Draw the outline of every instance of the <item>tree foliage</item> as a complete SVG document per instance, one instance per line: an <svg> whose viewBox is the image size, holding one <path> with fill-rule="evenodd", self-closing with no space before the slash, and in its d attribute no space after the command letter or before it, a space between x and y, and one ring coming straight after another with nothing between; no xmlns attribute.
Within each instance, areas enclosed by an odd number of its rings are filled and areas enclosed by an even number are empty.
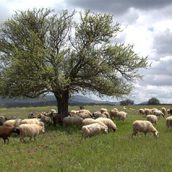
<svg viewBox="0 0 172 172"><path fill-rule="evenodd" d="M17 12L0 27L0 76L1 80L0 85L0 94L4 96L14 97L18 96L29 97L33 98L50 92L54 94L58 102L58 107L59 113L63 113L67 112L68 99L71 94L79 91L84 92L89 90L100 95L117 96L126 95L131 91L132 85L132 81L140 77L138 73L138 69L147 67L147 58L138 56L133 50L133 46L129 45L119 44L115 42L115 37L121 31L119 23L113 23L113 16L105 14L93 13L87 10L83 13L79 12L79 20L74 20L77 13L74 10L71 14L66 10L56 14L53 10L45 9L36 9L32 10L22 11Z"/></svg>
<svg viewBox="0 0 172 172"><path fill-rule="evenodd" d="M148 100L148 105L159 105L160 103L160 102L157 98L153 97Z"/></svg>
<svg viewBox="0 0 172 172"><path fill-rule="evenodd" d="M124 106L129 105L134 105L134 101L130 99L125 99L127 100L120 101L120 105Z"/></svg>

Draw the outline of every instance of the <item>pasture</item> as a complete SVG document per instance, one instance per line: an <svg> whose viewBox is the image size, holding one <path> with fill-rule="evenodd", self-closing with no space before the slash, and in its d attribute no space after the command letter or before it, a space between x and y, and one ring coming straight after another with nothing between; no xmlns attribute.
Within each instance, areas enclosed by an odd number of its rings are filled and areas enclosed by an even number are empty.
<svg viewBox="0 0 172 172"><path fill-rule="evenodd" d="M0 166L2 172L10 171L17 172L33 172L31 171L42 172L61 172L76 171L80 172L84 171L91 172L112 172L155 172L171 172L172 166L172 130L168 130L165 125L165 118L160 118L156 127L158 130L160 135L158 139L154 138L150 133L145 138L144 134L140 134L137 137L131 138L132 128L132 122L136 119L143 119L145 118L138 114L138 110L140 106L129 106L125 111L129 114L125 122L119 121L114 121L117 125L118 129L115 133L113 132L106 134L97 135L85 140L81 140L81 133L80 128L76 127L64 128L60 126L46 126L46 132L38 136L36 141L29 141L26 143L20 143L18 136L13 135L10 139L9 144L3 144L2 138L0 141L1 146L0 157ZM4 108L0 109L0 115L14 116L18 116L22 118L27 118L27 114L30 112L38 113L44 111L49 111L50 109L56 107L32 107L30 108L10 108L8 109ZM92 112L98 110L102 107L109 109L109 110L113 108L112 106L84 106ZM70 109L78 109L78 107L71 106ZM153 106L159 108L163 106ZM123 109L120 106L116 108ZM145 106L141 106L141 108L147 107ZM171 106L164 106L168 108Z"/></svg>

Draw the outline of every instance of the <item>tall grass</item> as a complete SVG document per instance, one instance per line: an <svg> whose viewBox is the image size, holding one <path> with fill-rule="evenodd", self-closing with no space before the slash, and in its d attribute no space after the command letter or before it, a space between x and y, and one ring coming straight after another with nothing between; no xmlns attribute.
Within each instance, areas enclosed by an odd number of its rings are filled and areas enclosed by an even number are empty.
<svg viewBox="0 0 172 172"><path fill-rule="evenodd" d="M49 172L61 172L76 171L80 172L84 171L93 172L103 172L107 171L120 172L171 172L172 166L172 131L167 129L165 125L165 118L160 118L156 127L160 133L160 137L157 139L150 134L145 137L142 133L138 137L131 138L132 126L132 122L136 119L144 119L144 117L138 115L139 106L130 106L132 107L127 107L128 117L125 122L115 121L117 125L118 129L115 133L111 132L107 134L98 135L81 141L81 133L80 128L76 127L64 128L60 126L46 126L46 133L38 136L36 141L27 141L27 143L20 143L18 137L14 135L10 138L10 143L5 146L1 140L0 163L1 171L4 172L8 171L19 172L30 172L34 171ZM35 108L22 108L0 109L0 115L6 115L10 116L15 115L25 119L30 111L37 113L43 111L47 111L55 107L41 107ZM92 111L99 110L102 106L87 106L86 108ZM76 109L79 107L70 107L70 109ZM112 106L107 106L108 109L112 109ZM122 109L122 106L117 108Z"/></svg>

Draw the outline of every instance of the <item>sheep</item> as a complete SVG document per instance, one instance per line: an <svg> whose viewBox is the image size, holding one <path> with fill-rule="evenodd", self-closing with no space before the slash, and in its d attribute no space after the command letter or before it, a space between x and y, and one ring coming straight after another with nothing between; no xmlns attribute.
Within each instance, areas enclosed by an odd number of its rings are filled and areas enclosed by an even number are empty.
<svg viewBox="0 0 172 172"><path fill-rule="evenodd" d="M170 116L166 118L166 124L167 128L172 128L172 116Z"/></svg>
<svg viewBox="0 0 172 172"><path fill-rule="evenodd" d="M83 127L85 125L89 125L94 123L98 123L104 126L106 126L103 122L95 120L96 119L89 118L87 118L83 120L82 123Z"/></svg>
<svg viewBox="0 0 172 172"><path fill-rule="evenodd" d="M20 124L38 124L42 121L39 120L41 119L35 118L31 119L25 119L21 120Z"/></svg>
<svg viewBox="0 0 172 172"><path fill-rule="evenodd" d="M94 123L92 124L83 126L82 129L82 137L87 138L85 137L90 137L97 134L102 133L108 133L108 127L106 126L104 126L98 123Z"/></svg>
<svg viewBox="0 0 172 172"><path fill-rule="evenodd" d="M123 111L119 111L116 113L116 117L120 120L124 121L126 119L127 113Z"/></svg>
<svg viewBox="0 0 172 172"><path fill-rule="evenodd" d="M116 125L111 119L105 118L99 117L101 118L97 118L95 121L101 122L105 124L108 128L109 130L113 129L111 130L115 131L117 130L117 126Z"/></svg>
<svg viewBox="0 0 172 172"><path fill-rule="evenodd" d="M28 114L28 118L31 119L31 118L35 118L34 114L35 113L31 112Z"/></svg>
<svg viewBox="0 0 172 172"><path fill-rule="evenodd" d="M16 127L19 126L22 120L20 119L13 119L5 121L3 125L6 126Z"/></svg>
<svg viewBox="0 0 172 172"><path fill-rule="evenodd" d="M72 110L69 112L70 116L74 116L79 114L79 110Z"/></svg>
<svg viewBox="0 0 172 172"><path fill-rule="evenodd" d="M96 123L95 119L89 118L87 118L82 121L82 125L88 125L94 123Z"/></svg>
<svg viewBox="0 0 172 172"><path fill-rule="evenodd" d="M159 110L156 110L152 113L155 115L159 117L162 116L164 117L165 116L163 112Z"/></svg>
<svg viewBox="0 0 172 172"><path fill-rule="evenodd" d="M152 114L152 109L145 108L144 111L144 112L147 117L148 114Z"/></svg>
<svg viewBox="0 0 172 172"><path fill-rule="evenodd" d="M41 115L40 121L41 121L48 124L52 124L53 122L52 118L48 116Z"/></svg>
<svg viewBox="0 0 172 172"><path fill-rule="evenodd" d="M105 112L101 113L100 111L95 111L97 112L93 112L92 116L95 118L97 118L102 117L107 118L107 114L105 114L109 112Z"/></svg>
<svg viewBox="0 0 172 172"><path fill-rule="evenodd" d="M172 115L172 109L167 109L167 113L168 115Z"/></svg>
<svg viewBox="0 0 172 172"><path fill-rule="evenodd" d="M109 113L111 118L116 117L118 110L119 109L115 108L111 110L110 111Z"/></svg>
<svg viewBox="0 0 172 172"><path fill-rule="evenodd" d="M161 110L164 115L168 114L167 113L167 111L165 107L162 107Z"/></svg>
<svg viewBox="0 0 172 172"><path fill-rule="evenodd" d="M146 119L152 123L153 124L157 124L158 119L156 115L150 115L152 114L148 115L147 114Z"/></svg>
<svg viewBox="0 0 172 172"><path fill-rule="evenodd" d="M52 110L49 112L53 113L57 113L58 112L54 109L50 109Z"/></svg>
<svg viewBox="0 0 172 172"><path fill-rule="evenodd" d="M133 125L133 130L132 137L135 135L136 136L138 132L143 132L145 135L145 137L148 132L154 133L152 134L156 137L160 136L159 135L159 132L157 130L150 121L144 120L138 120L134 121L132 125Z"/></svg>
<svg viewBox="0 0 172 172"><path fill-rule="evenodd" d="M77 115L82 118L83 118L83 119L92 117L92 114L89 110L83 109L78 111L80 112L77 114Z"/></svg>
<svg viewBox="0 0 172 172"><path fill-rule="evenodd" d="M0 126L0 136L3 140L5 145L7 139L8 142L9 144L9 138L8 137L13 133L18 133L18 132L15 127L7 126Z"/></svg>
<svg viewBox="0 0 172 172"><path fill-rule="evenodd" d="M144 115L145 114L145 110L143 109L139 109L139 114Z"/></svg>
<svg viewBox="0 0 172 172"><path fill-rule="evenodd" d="M2 126L6 120L7 119L3 116L0 116L0 126Z"/></svg>
<svg viewBox="0 0 172 172"><path fill-rule="evenodd" d="M44 133L45 131L45 129L43 123L39 123L43 125L33 124L22 124L17 128L19 132L20 137L20 141L23 142L25 142L24 138L26 137L30 137L30 139L31 141L33 137L34 140L36 140L36 136L40 134L41 132Z"/></svg>
<svg viewBox="0 0 172 172"><path fill-rule="evenodd" d="M105 108L101 108L100 111L101 113L109 111Z"/></svg>
<svg viewBox="0 0 172 172"><path fill-rule="evenodd" d="M107 118L110 118L110 115L108 111L106 111L101 114Z"/></svg>
<svg viewBox="0 0 172 172"><path fill-rule="evenodd" d="M63 120L63 126L66 127L74 125L78 125L81 126L82 124L83 119L81 117L77 116L72 116L74 117L70 116L66 116L68 117L64 117Z"/></svg>

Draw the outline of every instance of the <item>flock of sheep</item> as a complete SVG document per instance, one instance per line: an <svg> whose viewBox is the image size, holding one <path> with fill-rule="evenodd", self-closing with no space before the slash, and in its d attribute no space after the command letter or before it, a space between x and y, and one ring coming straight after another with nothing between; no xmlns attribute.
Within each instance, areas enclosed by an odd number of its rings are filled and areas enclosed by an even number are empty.
<svg viewBox="0 0 172 172"><path fill-rule="evenodd" d="M74 125L81 126L82 138L86 138L102 133L107 133L111 131L116 131L118 126L114 123L114 119L125 121L127 117L127 113L124 111L119 111L116 107L109 111L105 108L101 108L100 110L92 113L88 110L84 109L76 110L71 110L68 115L68 116L61 119L57 112L53 109L49 112L42 112L36 116L32 113L29 114L27 119L8 119L3 116L0 117L0 136L4 141L4 143L9 142L8 137L13 133L18 133L21 142L25 142L24 137L28 137L35 140L37 135L45 131L45 125L50 124L57 124L57 123L61 124L65 127L73 126ZM154 125L157 125L158 120L162 115L164 118L167 113L171 115L172 114L172 110L166 110L166 108L162 107L161 110L155 108L151 109L146 108L144 109L139 109L139 114L145 116L146 120L135 120L132 125L133 129L132 136L138 135L136 134L142 131L145 135L150 132L155 136L158 137L158 132ZM172 127L172 116L166 117L166 124L167 128Z"/></svg>

